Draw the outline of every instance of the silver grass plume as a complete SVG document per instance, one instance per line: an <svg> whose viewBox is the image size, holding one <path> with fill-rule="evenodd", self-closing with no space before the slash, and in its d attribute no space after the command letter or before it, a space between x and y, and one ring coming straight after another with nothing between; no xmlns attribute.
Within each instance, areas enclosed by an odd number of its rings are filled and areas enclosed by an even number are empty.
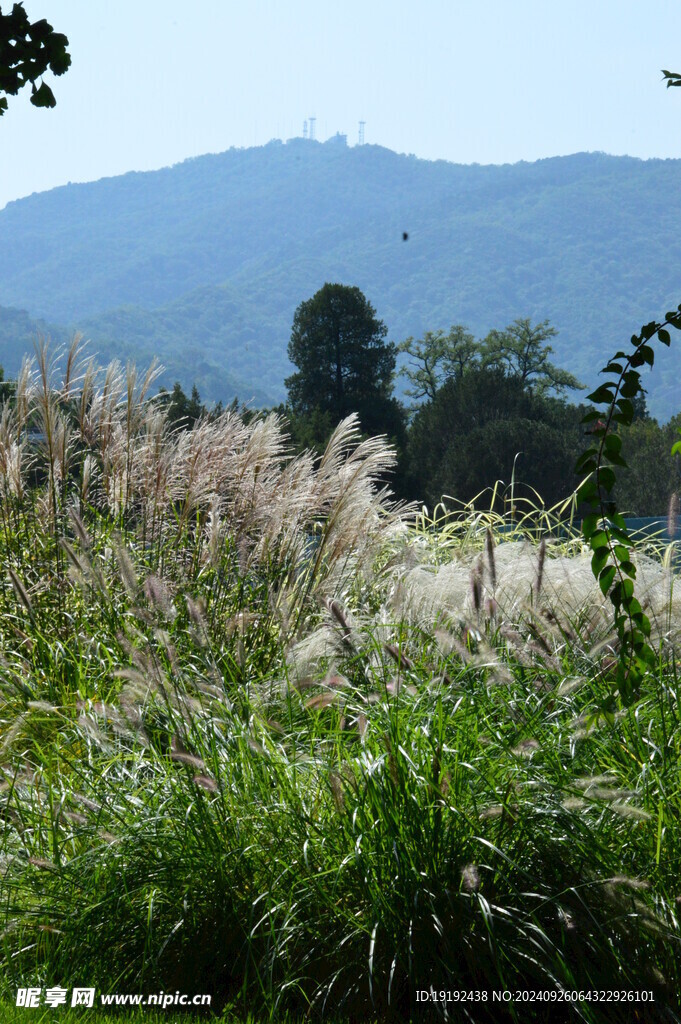
<svg viewBox="0 0 681 1024"><path fill-rule="evenodd" d="M677 532L679 511L679 496L678 492L673 492L670 498L668 510L667 525L667 531L670 537L674 538Z"/></svg>

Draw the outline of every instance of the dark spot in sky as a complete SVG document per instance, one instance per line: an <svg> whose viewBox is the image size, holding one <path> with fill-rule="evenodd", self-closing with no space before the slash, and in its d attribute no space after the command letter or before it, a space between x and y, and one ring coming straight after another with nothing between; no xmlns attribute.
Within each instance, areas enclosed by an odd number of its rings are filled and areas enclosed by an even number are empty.
<svg viewBox="0 0 681 1024"><path fill-rule="evenodd" d="M403 232L402 235L402 239L403 241L407 241L409 236L408 233L409 232Z"/></svg>

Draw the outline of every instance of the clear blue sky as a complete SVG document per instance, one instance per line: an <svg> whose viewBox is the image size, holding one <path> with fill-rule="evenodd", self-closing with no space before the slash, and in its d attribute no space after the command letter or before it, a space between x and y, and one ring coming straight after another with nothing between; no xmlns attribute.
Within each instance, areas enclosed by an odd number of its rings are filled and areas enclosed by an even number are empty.
<svg viewBox="0 0 681 1024"><path fill-rule="evenodd" d="M354 145L360 120L366 120L366 141L425 158L458 162L501 163L593 150L644 157L681 157L681 90L665 90L659 69L681 70L681 1L672 0L571 0L561 3L540 0L282 0L24 0L30 19L46 18L69 37L73 66L63 78L48 77L58 101L55 110L33 109L26 94L9 99L9 110L0 121L0 208L11 199L66 183L164 166L191 156L301 135L304 118L316 115L319 140L342 130Z"/></svg>

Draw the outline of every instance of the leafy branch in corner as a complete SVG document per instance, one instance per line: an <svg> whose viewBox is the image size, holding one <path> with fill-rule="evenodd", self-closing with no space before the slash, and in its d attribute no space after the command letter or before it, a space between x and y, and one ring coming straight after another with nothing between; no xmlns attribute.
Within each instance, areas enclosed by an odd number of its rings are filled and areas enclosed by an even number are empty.
<svg viewBox="0 0 681 1024"><path fill-rule="evenodd" d="M681 74L673 72L668 71L663 69L662 72L663 75L666 80L667 88L674 86L675 87L681 86Z"/></svg>
<svg viewBox="0 0 681 1024"><path fill-rule="evenodd" d="M54 107L56 102L53 92L47 83L41 78L49 70L57 76L64 74L71 64L71 58L66 48L69 41L65 35L54 31L53 27L44 19L31 23L21 3L14 3L10 13L3 15L0 7L0 117L7 111L7 95L15 96L24 85L31 83L31 103L38 107ZM36 86L36 79L41 79L41 85Z"/></svg>
<svg viewBox="0 0 681 1024"><path fill-rule="evenodd" d="M621 454L622 439L614 430L615 425L630 426L634 416L633 400L642 390L638 367L654 364L654 352L650 342L656 337L668 348L671 339L668 328L681 329L681 304L676 311L666 313L664 323L653 321L643 326L639 335L631 336L632 354L618 351L601 372L615 376L588 396L589 401L606 407L606 411L590 410L582 419L583 424L593 424L591 431L592 444L581 456L575 466L576 472L589 474L578 489L578 499L588 505L588 511L582 523L582 532L592 551L592 570L604 595L609 597L615 609L615 623L620 645L615 687L622 702L628 705L637 698L644 675L656 662L656 655L649 642L650 623L634 593L635 566L630 557L631 540L623 517L617 512L616 503L610 496L616 480L615 468L628 466ZM681 451L681 442L677 442L672 449L673 455Z"/></svg>

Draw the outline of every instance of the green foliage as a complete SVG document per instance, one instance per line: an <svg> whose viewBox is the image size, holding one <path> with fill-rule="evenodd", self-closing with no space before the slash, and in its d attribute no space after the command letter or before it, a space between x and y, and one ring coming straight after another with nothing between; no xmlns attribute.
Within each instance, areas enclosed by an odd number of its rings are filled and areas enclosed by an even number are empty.
<svg viewBox="0 0 681 1024"><path fill-rule="evenodd" d="M178 425L186 429L191 429L200 418L208 415L208 411L201 401L199 391L196 385L193 385L190 397L185 394L179 382L175 382L172 392L168 393L163 387L159 391L159 399L166 412L168 422L174 426Z"/></svg>
<svg viewBox="0 0 681 1024"><path fill-rule="evenodd" d="M14 383L10 381L5 381L4 368L0 365L0 407L7 399L11 397L14 391Z"/></svg>
<svg viewBox="0 0 681 1024"><path fill-rule="evenodd" d="M27 84L31 83L31 103L38 107L54 107L56 103L52 90L43 80L38 88L35 81L42 77L48 69L57 76L64 74L71 65L71 57L67 51L68 41L66 36L55 31L45 18L31 24L22 3L13 3L11 13L3 15L0 7L0 117L7 111L7 95L14 96Z"/></svg>
<svg viewBox="0 0 681 1024"><path fill-rule="evenodd" d="M337 422L352 411L359 411L361 419L368 415L373 401L389 398L395 366L395 345L383 342L388 330L385 324L376 318L375 311L359 288L327 283L310 299L300 304L294 315L292 331L287 354L299 371L285 380L291 405L295 413L307 413L319 408L330 411Z"/></svg>
<svg viewBox="0 0 681 1024"><path fill-rule="evenodd" d="M618 508L624 514L642 517L661 516L666 513L672 496L681 490L681 457L670 453L681 418L681 414L662 427L653 418L635 416L630 427L618 431L622 441L621 455L628 467L619 469L612 494ZM635 408L638 400L632 399Z"/></svg>
<svg viewBox="0 0 681 1024"><path fill-rule="evenodd" d="M508 374L519 379L523 386L533 390L541 397L551 391L561 393L568 389L584 389L585 385L581 384L573 374L552 364L548 358L553 351L552 346L543 344L559 332L546 320L533 327L529 319L517 319L503 331L492 330L481 344L480 351L483 366L501 368Z"/></svg>
<svg viewBox="0 0 681 1024"><path fill-rule="evenodd" d="M408 397L434 399L439 388L451 377L458 379L466 370L479 362L480 348L473 335L460 325L453 325L445 336L444 330L426 331L422 339L408 338L398 346L398 351L408 354L415 369L403 367L399 374L406 376L414 387L404 391Z"/></svg>
<svg viewBox="0 0 681 1024"><path fill-rule="evenodd" d="M532 394L518 376L509 376L500 368L472 368L458 379L452 377L436 392L435 399L416 411L409 432L407 455L409 496L427 502L432 509L444 494L464 503L500 480L509 485L513 479L534 489L551 505L566 497L573 487L572 467L575 447L579 445L578 410L559 401Z"/></svg>
<svg viewBox="0 0 681 1024"><path fill-rule="evenodd" d="M316 441L323 422L333 427L351 412L358 413L363 430L370 435L385 433L393 437L404 433L404 417L398 404L391 396L397 347L384 341L387 329L359 288L327 283L309 300L300 304L295 313L287 354L299 371L286 379L291 410L296 420L313 417L316 425L311 429Z"/></svg>
<svg viewBox="0 0 681 1024"><path fill-rule="evenodd" d="M578 458L575 472L589 474L579 487L578 498L589 507L582 524L583 535L593 551L592 569L604 595L608 595L614 607L616 628L620 646L616 680L616 694L626 705L638 698L642 681L656 663L656 654L649 643L650 622L634 593L635 566L630 557L631 540L612 493L616 482L615 467L628 468L622 453L622 437L614 431L615 425L630 427L635 415L634 402L641 392L640 367L654 365L654 351L650 342L656 337L668 347L671 340L668 326L681 331L681 305L677 311L668 312L663 323L652 321L642 326L640 333L631 337L632 353L618 351L601 372L612 377L589 395L587 400L605 407L605 413L592 410L584 416L582 422L591 425L592 445ZM672 454L679 450L675 444Z"/></svg>

